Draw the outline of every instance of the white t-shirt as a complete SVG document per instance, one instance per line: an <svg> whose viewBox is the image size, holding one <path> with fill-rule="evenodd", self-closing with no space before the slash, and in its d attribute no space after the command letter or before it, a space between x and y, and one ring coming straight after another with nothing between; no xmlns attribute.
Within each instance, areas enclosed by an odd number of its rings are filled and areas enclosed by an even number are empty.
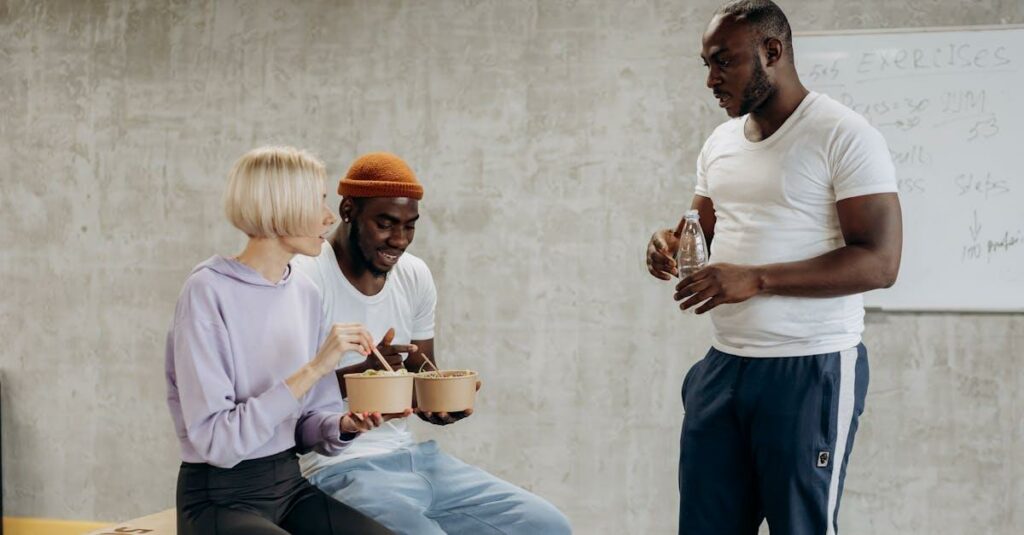
<svg viewBox="0 0 1024 535"><path fill-rule="evenodd" d="M836 202L851 197L898 191L894 168L885 139L864 118L825 95L810 92L779 130L761 142L750 142L744 135L746 116L730 120L716 128L706 142L698 159L696 194L712 199L716 220L710 254L710 262L752 265L797 261L816 257L845 245L838 218ZM798 356L834 352L853 347L861 341L864 311L861 294L830 298L814 298L761 295L742 303L720 305L711 311L716 349L739 356L758 357Z"/></svg>
<svg viewBox="0 0 1024 535"><path fill-rule="evenodd" d="M382 339L389 328L395 328L394 344L408 344L413 340L428 340L434 338L434 316L436 301L436 288L429 268L422 260L407 252L403 254L388 275L382 291L372 296L364 295L350 283L340 270L334 251L329 243L325 243L319 256L314 258L298 256L292 262L294 269L310 278L321 291L323 320L326 325L337 323L363 323L376 341ZM358 436L339 456L327 457L312 452L299 458L303 474L308 477L325 466L364 456L387 453L414 443L413 435L409 432L407 418L387 421L383 426ZM349 366L363 361L365 357L354 351L343 356L338 368Z"/></svg>

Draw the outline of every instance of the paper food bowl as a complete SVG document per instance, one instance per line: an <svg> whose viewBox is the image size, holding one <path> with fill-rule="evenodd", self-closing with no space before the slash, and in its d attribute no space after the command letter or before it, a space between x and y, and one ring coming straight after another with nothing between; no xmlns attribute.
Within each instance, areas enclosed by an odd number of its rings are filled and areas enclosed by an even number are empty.
<svg viewBox="0 0 1024 535"><path fill-rule="evenodd" d="M390 414L401 413L412 407L414 375L406 373L402 374L377 371L370 374L345 374L344 378L347 392L347 401L351 412L361 413L366 412L378 412L382 414Z"/></svg>
<svg viewBox="0 0 1024 535"><path fill-rule="evenodd" d="M466 370L442 370L438 372L423 372L415 375L415 389L418 410L428 412L458 412L473 408L476 395L477 372Z"/></svg>

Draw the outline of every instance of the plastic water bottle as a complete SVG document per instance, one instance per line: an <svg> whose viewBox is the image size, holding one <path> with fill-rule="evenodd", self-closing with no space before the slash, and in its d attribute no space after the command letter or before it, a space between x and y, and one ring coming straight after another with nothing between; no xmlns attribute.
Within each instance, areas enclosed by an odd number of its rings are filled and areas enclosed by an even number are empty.
<svg viewBox="0 0 1024 535"><path fill-rule="evenodd" d="M683 278L701 269L707 265L709 255L704 236L699 220L698 210L692 209L686 212L679 234L679 245L676 255L676 260L679 277Z"/></svg>

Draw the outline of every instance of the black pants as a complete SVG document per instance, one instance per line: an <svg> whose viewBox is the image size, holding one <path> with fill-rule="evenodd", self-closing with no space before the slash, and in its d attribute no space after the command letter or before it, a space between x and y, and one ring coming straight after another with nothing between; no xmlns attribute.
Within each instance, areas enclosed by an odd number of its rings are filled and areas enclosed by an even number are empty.
<svg viewBox="0 0 1024 535"><path fill-rule="evenodd" d="M805 356L754 358L731 355L713 349L687 373L683 387L684 418L681 439L679 474L680 502L679 535L756 535L763 520L767 520L771 532L789 535L834 534L838 532L838 512L848 463L860 417L864 409L869 377L867 351L863 345L839 352Z"/></svg>
<svg viewBox="0 0 1024 535"><path fill-rule="evenodd" d="M177 522L179 535L205 535L228 534L261 535L306 534L312 535L335 534L383 535L392 533L376 522L319 490L302 477L294 450L288 450L271 456L245 461L230 469L219 468L203 463L181 463L177 486Z"/></svg>

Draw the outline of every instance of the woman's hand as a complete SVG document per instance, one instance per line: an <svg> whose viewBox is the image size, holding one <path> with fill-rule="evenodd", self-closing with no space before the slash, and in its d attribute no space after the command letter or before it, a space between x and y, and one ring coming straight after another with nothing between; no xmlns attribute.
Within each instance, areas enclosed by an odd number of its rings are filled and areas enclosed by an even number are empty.
<svg viewBox="0 0 1024 535"><path fill-rule="evenodd" d="M378 412L372 412L356 413L350 412L341 418L340 427L342 434L357 434L371 430L382 425L386 421L396 418L401 418L406 417L412 414L412 409L408 409L403 413L385 416Z"/></svg>
<svg viewBox="0 0 1024 535"><path fill-rule="evenodd" d="M335 323L331 328L315 358L311 363L321 376L334 372L338 365L343 354L350 351L355 351L365 356L369 354L374 344L372 337L363 325L357 323L345 324Z"/></svg>

